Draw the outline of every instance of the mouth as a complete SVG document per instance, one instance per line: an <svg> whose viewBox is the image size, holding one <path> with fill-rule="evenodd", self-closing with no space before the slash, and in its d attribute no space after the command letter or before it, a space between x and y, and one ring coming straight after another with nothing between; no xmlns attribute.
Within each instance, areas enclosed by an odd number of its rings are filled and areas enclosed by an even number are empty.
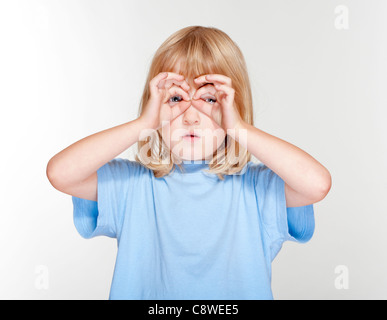
<svg viewBox="0 0 387 320"><path fill-rule="evenodd" d="M189 133L189 134L183 136L182 138L185 140L192 141L199 140L200 138L201 137L193 133Z"/></svg>

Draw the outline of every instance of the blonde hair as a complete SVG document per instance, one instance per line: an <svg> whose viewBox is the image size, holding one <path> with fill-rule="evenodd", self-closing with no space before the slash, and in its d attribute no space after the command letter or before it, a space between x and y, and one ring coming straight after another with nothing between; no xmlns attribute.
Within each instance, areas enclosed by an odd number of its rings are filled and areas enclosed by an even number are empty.
<svg viewBox="0 0 387 320"><path fill-rule="evenodd" d="M172 72L177 62L181 60L180 69L180 74L184 75L186 79L193 79L204 74L222 74L230 78L235 92L234 102L243 121L253 126L253 106L250 82L246 65L242 52L234 41L225 32L213 27L189 26L174 33L162 44L156 52L151 63L140 104L138 116L140 116L150 97L149 82L161 72ZM144 140L138 141L138 152L135 157L137 161L153 171L155 177L162 177L170 173L175 164L182 168L180 164L181 160L168 149L162 139L160 130L154 132ZM217 174L220 180L224 180L223 176L240 172L251 158L251 154L235 140L226 135L223 145L216 150L210 163L208 173ZM166 157L172 160L167 162L163 161ZM144 162L144 157L151 160Z"/></svg>

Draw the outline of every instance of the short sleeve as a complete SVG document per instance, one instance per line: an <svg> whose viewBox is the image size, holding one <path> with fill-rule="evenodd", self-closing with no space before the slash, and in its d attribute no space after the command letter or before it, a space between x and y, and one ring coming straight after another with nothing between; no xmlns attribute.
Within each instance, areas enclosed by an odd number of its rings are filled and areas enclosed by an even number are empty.
<svg viewBox="0 0 387 320"><path fill-rule="evenodd" d="M255 189L258 205L260 218L264 229L269 238L271 249L271 254L273 259L278 254L283 242L289 240L304 243L311 239L314 232L315 225L313 204L299 207L286 208L285 183L282 178L264 164L259 164L251 163L249 168L253 176Z"/></svg>
<svg viewBox="0 0 387 320"><path fill-rule="evenodd" d="M141 164L131 160L116 158L105 164L97 170L98 182L97 190L98 197L97 201L88 200L72 196L73 208L73 218L75 226L80 235L85 238L91 238L97 236L106 236L116 238L120 230L125 212L127 209L127 198L132 186L140 173Z"/></svg>

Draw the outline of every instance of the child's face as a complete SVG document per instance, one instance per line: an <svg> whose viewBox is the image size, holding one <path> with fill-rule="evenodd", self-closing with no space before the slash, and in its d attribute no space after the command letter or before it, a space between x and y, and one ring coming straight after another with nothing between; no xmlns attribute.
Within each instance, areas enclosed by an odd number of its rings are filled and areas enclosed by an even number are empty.
<svg viewBox="0 0 387 320"><path fill-rule="evenodd" d="M220 107L217 108L215 117L216 122L208 115L195 108L195 104L200 103L207 113L211 114L212 109L216 101L215 94L216 91L214 85L210 83L206 84L199 84L194 83L193 79L185 79L188 83L190 87L188 93L191 98L191 104L185 112L173 120L162 128L162 137L164 142L170 150L184 160L210 160L214 152L221 146L224 141L226 134L220 125ZM168 102L171 107L175 105L180 101L178 95L171 95ZM199 88L201 88L199 101L192 100L193 96ZM195 133L196 137L185 136L191 133Z"/></svg>

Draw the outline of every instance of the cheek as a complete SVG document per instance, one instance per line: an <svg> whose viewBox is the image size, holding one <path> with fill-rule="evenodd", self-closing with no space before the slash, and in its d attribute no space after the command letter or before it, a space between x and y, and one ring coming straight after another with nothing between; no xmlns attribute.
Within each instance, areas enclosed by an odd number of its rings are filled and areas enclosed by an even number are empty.
<svg viewBox="0 0 387 320"><path fill-rule="evenodd" d="M175 121L172 121L172 122L166 125L159 131L163 140L165 144L169 149L173 149L174 146L181 140L180 137L184 132L183 129L178 127L178 125L174 125Z"/></svg>
<svg viewBox="0 0 387 320"><path fill-rule="evenodd" d="M222 144L225 140L226 135L222 129L219 129L214 132L213 141L213 143L215 147L215 149L218 149Z"/></svg>
<svg viewBox="0 0 387 320"><path fill-rule="evenodd" d="M169 148L170 148L170 137L171 131L169 126L167 125L162 128L161 128L159 132L165 145Z"/></svg>
<svg viewBox="0 0 387 320"><path fill-rule="evenodd" d="M226 135L225 131L223 129L221 124L222 120L222 114L220 110L220 109L213 113L213 122L212 120L210 124L209 122L209 127L211 127L211 134L215 140L216 139L219 141L221 142L217 143L218 146L224 139Z"/></svg>
<svg viewBox="0 0 387 320"><path fill-rule="evenodd" d="M206 130L202 140L203 144L203 147L206 151L206 153L213 152L218 149L225 142L225 138L226 136L223 129L221 128L212 128L211 130L209 129Z"/></svg>
<svg viewBox="0 0 387 320"><path fill-rule="evenodd" d="M218 124L219 127L221 127L222 118L222 114L220 108L219 108L214 112L213 117L214 121Z"/></svg>

